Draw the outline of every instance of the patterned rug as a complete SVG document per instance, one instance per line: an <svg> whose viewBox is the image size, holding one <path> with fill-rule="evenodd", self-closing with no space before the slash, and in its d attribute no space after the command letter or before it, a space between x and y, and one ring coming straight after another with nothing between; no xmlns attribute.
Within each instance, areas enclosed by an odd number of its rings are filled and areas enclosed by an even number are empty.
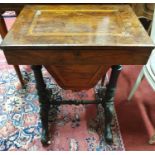
<svg viewBox="0 0 155 155"><path fill-rule="evenodd" d="M100 138L102 134L104 125L104 110L99 104L98 108L96 105L81 105L77 106L73 105L62 105L57 108L51 108L50 113L50 117L51 117L53 113L57 113L57 117L50 118L49 127L51 136L51 144L47 147L43 147L40 142L41 126L41 122L38 114L39 112L39 107L38 98L35 87L35 80L32 71L29 66L20 66L25 80L27 81L26 87L23 89L21 89L19 81L14 70L12 66L6 65L2 58L2 54L0 54L0 96L0 150L42 150L68 150L72 151L77 150L87 150L92 151L99 150L97 151L106 150L125 150L118 124L116 112L112 123L112 130L114 141L113 145L106 144L105 140ZM43 70L44 78L45 82L46 80L47 87L53 89L66 99L85 99L90 100L94 98L94 90L83 91L79 92L65 91L56 85L54 81L44 68Z"/></svg>

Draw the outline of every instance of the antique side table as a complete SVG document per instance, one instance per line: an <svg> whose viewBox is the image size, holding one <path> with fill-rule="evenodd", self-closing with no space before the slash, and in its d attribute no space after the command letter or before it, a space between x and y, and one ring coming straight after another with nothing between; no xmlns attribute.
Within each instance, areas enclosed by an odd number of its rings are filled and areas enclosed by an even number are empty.
<svg viewBox="0 0 155 155"><path fill-rule="evenodd" d="M42 65L46 68L60 86L64 89L69 89L79 91L85 89L93 88L101 78L103 83L105 74L109 68L112 68L110 79L106 89L105 95L104 96L102 86L98 91L97 99L94 101L62 101L63 104L81 104L98 103L102 104L105 110L105 128L103 132L108 143L112 143L111 123L113 116L113 106L116 83L123 64L130 65L142 65L146 64L148 58L154 46L152 42L132 10L128 5L90 5L86 4L82 5L77 4L59 5L53 4L55 5L26 5L19 15L15 23L3 41L1 47L4 51L8 63L16 65L32 65L36 81L36 87L38 91L40 105L40 114L43 128L41 140L43 144L48 144L49 139L48 128L48 113L50 104L60 104L60 101L49 98L49 93L43 80L43 76L41 71Z"/></svg>

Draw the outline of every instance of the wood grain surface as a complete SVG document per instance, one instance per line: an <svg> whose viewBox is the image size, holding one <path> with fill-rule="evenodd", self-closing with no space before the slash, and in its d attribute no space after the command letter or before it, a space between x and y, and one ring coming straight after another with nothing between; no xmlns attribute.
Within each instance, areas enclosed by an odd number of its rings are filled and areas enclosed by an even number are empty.
<svg viewBox="0 0 155 155"><path fill-rule="evenodd" d="M78 5L80 4L72 5L56 5L26 5L19 15L12 28L7 35L2 43L1 48L3 48L8 63L17 65L21 64L26 65L44 65L49 72L60 86L65 89L79 90L84 89L88 89L94 87L97 83L112 65L124 64L128 65L135 64L145 65L154 46L151 40L129 5L89 5Z"/></svg>

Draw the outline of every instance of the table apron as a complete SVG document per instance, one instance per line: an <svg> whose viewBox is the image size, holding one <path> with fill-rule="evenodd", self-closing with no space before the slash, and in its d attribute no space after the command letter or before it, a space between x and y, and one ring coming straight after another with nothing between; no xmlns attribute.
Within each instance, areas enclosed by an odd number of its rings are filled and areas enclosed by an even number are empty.
<svg viewBox="0 0 155 155"><path fill-rule="evenodd" d="M88 64L94 65L98 64L99 65L105 65L103 64L110 65L120 64L125 65L142 65L146 64L148 59L151 52L151 50L146 48L142 48L139 50L126 50L128 49L122 50L72 50L21 50L4 50L4 53L6 57L8 64L21 65L70 65L74 64L85 65L90 65Z"/></svg>

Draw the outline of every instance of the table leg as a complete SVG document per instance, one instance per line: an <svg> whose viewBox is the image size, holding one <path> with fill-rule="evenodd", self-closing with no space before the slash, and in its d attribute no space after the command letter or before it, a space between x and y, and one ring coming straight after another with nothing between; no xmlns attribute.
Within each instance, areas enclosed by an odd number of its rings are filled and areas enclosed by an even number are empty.
<svg viewBox="0 0 155 155"><path fill-rule="evenodd" d="M19 67L18 65L13 65L19 80L22 86L23 87L24 87L26 82L24 81Z"/></svg>
<svg viewBox="0 0 155 155"><path fill-rule="evenodd" d="M50 143L49 139L48 126L48 115L50 107L50 102L48 92L46 88L46 85L43 79L42 70L41 72L42 66L40 65L32 65L31 67L34 73L35 78L36 82L36 88L38 92L39 99L40 105L40 116L42 124L42 132L41 141L43 145L46 145Z"/></svg>
<svg viewBox="0 0 155 155"><path fill-rule="evenodd" d="M0 12L0 34L3 39L5 37L7 33L7 29L4 19L2 15L3 12Z"/></svg>
<svg viewBox="0 0 155 155"><path fill-rule="evenodd" d="M114 104L114 97L116 88L117 80L121 70L122 70L122 66L120 65L114 65L110 68L112 68L112 70L109 83L108 83L105 95L103 106L105 110L105 129L104 133L105 137L107 143L112 143L113 141L112 133L111 129L111 125L113 117L114 109L113 102Z"/></svg>

